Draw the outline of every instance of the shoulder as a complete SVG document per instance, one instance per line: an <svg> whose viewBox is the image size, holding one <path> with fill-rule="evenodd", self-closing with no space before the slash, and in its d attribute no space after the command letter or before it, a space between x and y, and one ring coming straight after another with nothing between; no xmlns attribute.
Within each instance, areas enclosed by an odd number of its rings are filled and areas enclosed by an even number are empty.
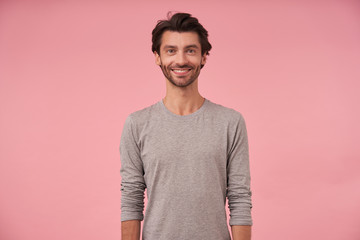
<svg viewBox="0 0 360 240"><path fill-rule="evenodd" d="M126 121L129 122L130 122L136 127L143 124L153 117L154 116L156 116L156 113L158 105L159 102L157 102L132 112L127 116Z"/></svg>
<svg viewBox="0 0 360 240"><path fill-rule="evenodd" d="M233 108L224 106L224 105L210 101L209 100L210 105L209 109L211 114L220 118L222 121L234 123L240 122L244 122L244 118L242 113L239 111Z"/></svg>

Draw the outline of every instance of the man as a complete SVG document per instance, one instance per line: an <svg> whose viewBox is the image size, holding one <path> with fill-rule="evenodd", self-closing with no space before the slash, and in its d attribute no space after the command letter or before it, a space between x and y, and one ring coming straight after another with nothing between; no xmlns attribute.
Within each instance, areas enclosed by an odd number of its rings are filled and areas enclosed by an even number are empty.
<svg viewBox="0 0 360 240"><path fill-rule="evenodd" d="M166 96L154 104L130 114L125 121L120 143L121 172L121 206L122 240L140 239L141 222L144 218L142 236L146 240L230 240L230 235L227 224L225 205L227 196L230 212L230 222L233 240L249 240L251 236L252 217L250 212L252 208L247 133L244 119L239 112L215 103L201 96L198 90L198 78L201 69L205 64L211 48L207 32L197 19L186 13L177 13L165 20L159 21L152 33L152 50L155 56L155 61L160 67L166 79ZM148 199L145 216L143 214L145 188Z"/></svg>

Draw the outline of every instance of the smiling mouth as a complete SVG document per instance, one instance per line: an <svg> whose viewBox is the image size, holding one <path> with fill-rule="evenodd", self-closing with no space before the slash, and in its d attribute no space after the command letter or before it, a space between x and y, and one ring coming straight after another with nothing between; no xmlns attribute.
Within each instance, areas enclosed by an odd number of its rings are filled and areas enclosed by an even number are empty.
<svg viewBox="0 0 360 240"><path fill-rule="evenodd" d="M171 72L172 70L175 74L182 75L187 73L192 69L187 68L185 69L171 69Z"/></svg>

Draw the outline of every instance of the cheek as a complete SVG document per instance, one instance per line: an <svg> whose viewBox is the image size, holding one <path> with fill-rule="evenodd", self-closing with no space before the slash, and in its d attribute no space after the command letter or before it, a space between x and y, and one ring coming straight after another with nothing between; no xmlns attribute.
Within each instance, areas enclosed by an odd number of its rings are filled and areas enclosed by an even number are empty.
<svg viewBox="0 0 360 240"><path fill-rule="evenodd" d="M197 57L194 57L190 59L189 59L191 64L196 65L202 64L203 60L201 57L195 56Z"/></svg>
<svg viewBox="0 0 360 240"><path fill-rule="evenodd" d="M160 65L167 66L168 64L167 59L161 58L159 58L159 61L158 61Z"/></svg>

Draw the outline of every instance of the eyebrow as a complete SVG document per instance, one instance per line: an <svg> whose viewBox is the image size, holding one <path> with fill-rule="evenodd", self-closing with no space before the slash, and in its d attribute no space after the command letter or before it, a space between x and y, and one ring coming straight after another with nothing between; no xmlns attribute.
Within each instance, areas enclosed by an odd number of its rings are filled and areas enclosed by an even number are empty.
<svg viewBox="0 0 360 240"><path fill-rule="evenodd" d="M199 47L197 45L193 44L191 45L189 45L184 48L194 48L199 49Z"/></svg>
<svg viewBox="0 0 360 240"><path fill-rule="evenodd" d="M199 49L199 47L197 45L193 44L185 46L185 48L194 48ZM177 46L171 45L165 45L164 47L165 49L170 48L177 48Z"/></svg>

